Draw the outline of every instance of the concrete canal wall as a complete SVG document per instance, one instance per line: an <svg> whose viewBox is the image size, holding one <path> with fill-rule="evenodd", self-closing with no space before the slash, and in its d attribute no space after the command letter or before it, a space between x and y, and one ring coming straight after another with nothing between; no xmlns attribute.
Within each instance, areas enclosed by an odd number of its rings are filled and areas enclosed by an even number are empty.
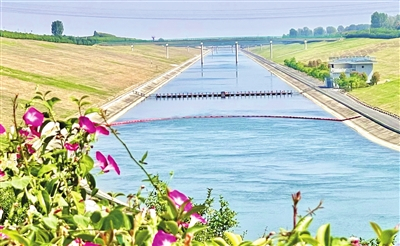
<svg viewBox="0 0 400 246"><path fill-rule="evenodd" d="M119 96L107 103L101 106L102 110L106 110L106 114L108 123L115 121L116 119L141 102L164 85L177 76L196 62L202 58L200 54L165 73L151 80L136 88L129 90L125 93ZM103 122L103 120L100 116L96 115L90 115L91 119L96 122ZM205 54L206 54L211 51L206 51Z"/></svg>
<svg viewBox="0 0 400 246"><path fill-rule="evenodd" d="M265 63L263 63L249 55L248 53L244 52L250 58L293 87L302 94L331 114L339 118L351 118L360 114L333 99L323 94L280 70L280 64L272 65ZM384 127L365 117L360 117L349 121L345 121L344 123L366 138L376 143L400 152L400 134L392 131ZM316 83L318 83L322 86L324 85L322 82L306 75L302 75L309 77L306 79L312 80ZM301 72L293 70L293 73L301 74ZM354 146L358 148L363 146Z"/></svg>

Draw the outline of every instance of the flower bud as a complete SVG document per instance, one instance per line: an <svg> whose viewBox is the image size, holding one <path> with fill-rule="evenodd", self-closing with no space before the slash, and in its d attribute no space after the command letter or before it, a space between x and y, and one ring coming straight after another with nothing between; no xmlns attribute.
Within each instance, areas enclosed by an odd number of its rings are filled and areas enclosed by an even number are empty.
<svg viewBox="0 0 400 246"><path fill-rule="evenodd" d="M297 204L301 199L301 193L300 191L296 192L298 193L292 194L292 198L294 205L298 205Z"/></svg>

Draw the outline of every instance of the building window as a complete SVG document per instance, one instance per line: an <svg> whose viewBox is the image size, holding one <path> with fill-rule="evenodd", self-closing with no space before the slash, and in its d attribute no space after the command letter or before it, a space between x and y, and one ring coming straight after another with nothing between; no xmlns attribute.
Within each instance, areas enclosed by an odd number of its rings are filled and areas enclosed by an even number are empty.
<svg viewBox="0 0 400 246"><path fill-rule="evenodd" d="M331 67L334 68L334 64L332 64Z"/></svg>

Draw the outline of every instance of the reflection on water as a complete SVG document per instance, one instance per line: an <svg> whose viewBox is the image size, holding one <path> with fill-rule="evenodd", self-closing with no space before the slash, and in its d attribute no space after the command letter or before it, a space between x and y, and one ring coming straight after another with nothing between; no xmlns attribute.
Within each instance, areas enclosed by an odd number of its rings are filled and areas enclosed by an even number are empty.
<svg viewBox="0 0 400 246"><path fill-rule="evenodd" d="M168 180L170 171L174 171L174 178L169 182L171 187L178 189L201 202L205 198L207 188L213 188L216 196L221 195L229 201L231 208L237 211L241 226L236 231L240 233L248 229L247 238L254 239L261 235L265 229L278 231L280 227L291 228L291 194L301 189L303 195L299 210L303 215L308 207L316 206L320 199L324 199L324 210L318 211L311 228L314 233L319 225L330 222L333 235L372 237L373 233L368 221L375 221L384 228L390 228L399 222L399 153L370 142L340 122L301 120L245 118L226 118L220 119L189 119L141 123L116 127L122 137L138 159L148 150L148 170L153 173L159 173L162 179ZM301 95L292 96L247 98L159 100L149 99L134 108L118 120L126 120L143 118L206 115L288 115L318 117L333 117ZM205 58L204 67L197 63L160 89L157 93L166 93L271 90L293 90L288 85L239 53L239 65L235 65L235 54L229 49L220 49L214 55ZM121 176L110 173L99 177L99 187L107 191L112 190L128 193L135 192L144 176L127 157L120 144L111 137L101 137L95 148L114 156L121 168Z"/></svg>

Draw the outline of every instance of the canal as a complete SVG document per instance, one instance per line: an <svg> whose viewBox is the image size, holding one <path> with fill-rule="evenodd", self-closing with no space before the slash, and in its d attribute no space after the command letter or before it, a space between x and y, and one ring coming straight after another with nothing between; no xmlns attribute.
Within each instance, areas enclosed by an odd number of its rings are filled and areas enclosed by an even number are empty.
<svg viewBox="0 0 400 246"><path fill-rule="evenodd" d="M370 239L374 235L368 221L377 222L383 228L393 228L399 221L399 153L369 141L341 122L289 119L253 118L217 118L212 119L180 119L123 125L116 127L136 158L139 158L148 150L147 168L150 173L159 174L162 180L168 181L170 188L180 190L200 203L206 198L207 188L213 188L214 197L221 195L230 203L230 207L237 212L241 227L234 229L238 234L247 231L246 239L254 239L262 235L265 229L279 231L280 227L290 229L292 221L291 193L302 191L299 213L304 215L307 209L315 206L323 199L324 209L317 211L311 229L314 236L319 225L330 223L333 236L359 236ZM136 119L206 115L267 115L321 117L334 117L301 95L287 96L184 99L147 99L122 116L117 121ZM157 93L215 92L226 91L295 90L244 55L239 53L239 65L235 65L235 54L229 49L220 49L218 53L210 54L205 58L203 66L198 62L160 89ZM122 146L112 136L100 138L94 149L114 156L121 169L121 176L111 173L98 176L98 187L105 191L118 191L126 193L135 193L145 177L141 171L130 161Z"/></svg>

